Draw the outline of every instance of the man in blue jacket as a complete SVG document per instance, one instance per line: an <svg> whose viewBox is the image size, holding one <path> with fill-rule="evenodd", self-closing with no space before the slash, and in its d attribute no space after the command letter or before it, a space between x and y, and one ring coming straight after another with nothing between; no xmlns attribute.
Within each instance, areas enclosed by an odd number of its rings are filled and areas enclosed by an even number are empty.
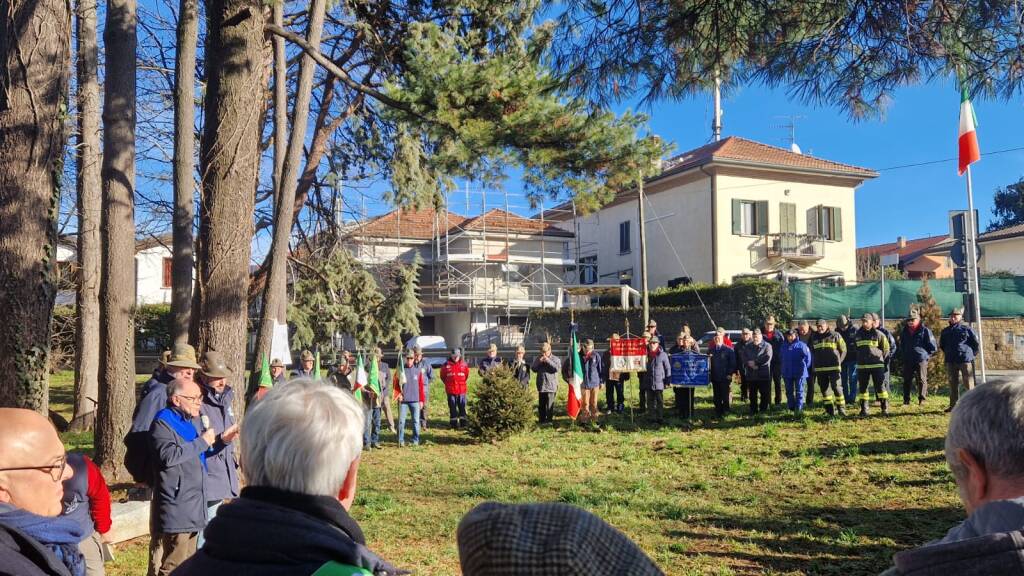
<svg viewBox="0 0 1024 576"><path fill-rule="evenodd" d="M805 390L812 362L812 353L806 344L798 338L798 333L796 329L792 329L786 333L786 344L783 345L781 353L781 372L785 382L788 409L799 415L804 408Z"/></svg>
<svg viewBox="0 0 1024 576"><path fill-rule="evenodd" d="M952 311L949 321L949 325L941 331L939 346L943 353L950 380L950 403L945 412L951 411L957 403L959 396L959 389L962 382L967 391L974 387L973 372L973 363L975 355L979 353L979 343L976 335L970 327L962 323L963 308L956 308Z"/></svg>
<svg viewBox="0 0 1024 576"><path fill-rule="evenodd" d="M937 349L934 337L931 331L921 323L919 311L913 308L909 313L906 323L900 332L900 336L897 348L900 352L903 363L902 369L904 406L910 405L914 379L918 381L918 404L922 404L926 400L928 391L928 362Z"/></svg>
<svg viewBox="0 0 1024 576"><path fill-rule="evenodd" d="M238 464L236 460L234 447L231 441L223 441L223 438L232 438L237 432L238 428L233 411L234 390L227 382L234 372L227 366L222 354L211 349L205 355L203 367L200 372L203 392L203 403L201 407L202 424L217 433L219 438L205 455L208 472L206 493L207 521L212 520L221 504L226 500L237 498L239 494ZM203 537L201 532L197 545L200 549L203 545Z"/></svg>
<svg viewBox="0 0 1024 576"><path fill-rule="evenodd" d="M150 432L152 456L155 470L154 493L151 514L151 537L148 576L164 576L194 554L197 548L197 537L206 525L206 453L217 440L216 432L210 427L200 434L199 418L203 395L195 381L175 379L168 386L168 406L157 413Z"/></svg>

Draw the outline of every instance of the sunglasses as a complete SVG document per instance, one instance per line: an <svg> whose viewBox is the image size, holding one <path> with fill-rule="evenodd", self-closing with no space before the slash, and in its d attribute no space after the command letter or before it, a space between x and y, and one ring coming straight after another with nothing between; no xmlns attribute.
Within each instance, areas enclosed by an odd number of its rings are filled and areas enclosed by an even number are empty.
<svg viewBox="0 0 1024 576"><path fill-rule="evenodd" d="M39 466L17 467L4 468L0 469L0 472L7 471L30 470L36 470L46 472L50 475L51 479L55 482L60 481L67 466L67 458L65 454L59 458L55 463L49 466Z"/></svg>

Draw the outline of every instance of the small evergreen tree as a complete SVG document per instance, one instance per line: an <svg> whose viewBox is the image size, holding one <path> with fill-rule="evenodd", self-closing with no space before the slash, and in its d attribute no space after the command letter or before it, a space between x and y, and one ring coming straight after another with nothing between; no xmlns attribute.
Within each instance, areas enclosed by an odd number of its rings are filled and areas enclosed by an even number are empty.
<svg viewBox="0 0 1024 576"><path fill-rule="evenodd" d="M919 312L921 321L924 326L931 330L937 342L943 326L943 318L941 309L934 299L928 280L924 279L917 295L918 304L916 308ZM945 364L942 360L934 357L929 363L928 374L929 384L934 387L948 382Z"/></svg>
<svg viewBox="0 0 1024 576"><path fill-rule="evenodd" d="M486 442L496 442L531 428L534 414L531 396L528 391L522 387L507 367L503 366L488 371L474 392L468 408L469 434Z"/></svg>

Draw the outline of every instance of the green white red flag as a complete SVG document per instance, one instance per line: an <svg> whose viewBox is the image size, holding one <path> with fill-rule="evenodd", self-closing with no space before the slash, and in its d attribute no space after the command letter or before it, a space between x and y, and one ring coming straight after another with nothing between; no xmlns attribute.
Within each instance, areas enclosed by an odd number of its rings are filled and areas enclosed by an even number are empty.
<svg viewBox="0 0 1024 576"><path fill-rule="evenodd" d="M976 132L977 121L967 91L966 87L962 87L958 136L958 174L963 175L969 165L980 160L980 150Z"/></svg>
<svg viewBox="0 0 1024 576"><path fill-rule="evenodd" d="M577 327L574 323L571 329L571 340L570 361L572 369L570 378L568 382L569 386L567 404L567 409L569 417L575 421L581 408L583 373L579 351L577 332Z"/></svg>

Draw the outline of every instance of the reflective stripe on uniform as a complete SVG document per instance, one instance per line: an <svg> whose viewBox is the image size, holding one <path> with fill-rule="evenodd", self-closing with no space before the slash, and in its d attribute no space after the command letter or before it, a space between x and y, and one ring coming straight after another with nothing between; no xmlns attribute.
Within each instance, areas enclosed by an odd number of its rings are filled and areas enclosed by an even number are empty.
<svg viewBox="0 0 1024 576"><path fill-rule="evenodd" d="M862 365L858 364L858 369L866 370L867 369L884 368L884 364L878 364Z"/></svg>
<svg viewBox="0 0 1024 576"><path fill-rule="evenodd" d="M822 403L825 405L834 405L835 403L835 398L830 395L823 398Z"/></svg>
<svg viewBox="0 0 1024 576"><path fill-rule="evenodd" d="M859 347L879 347L878 340L858 340L855 344Z"/></svg>
<svg viewBox="0 0 1024 576"><path fill-rule="evenodd" d="M875 396L879 399L888 399L889 397L889 393L888 391L884 391L878 394Z"/></svg>
<svg viewBox="0 0 1024 576"><path fill-rule="evenodd" d="M865 401L869 400L869 394L865 393L860 393L856 396L857 401Z"/></svg>
<svg viewBox="0 0 1024 576"><path fill-rule="evenodd" d="M814 344L813 347L816 349L821 349L825 348L836 349L838 346L836 342L826 341L821 341Z"/></svg>
<svg viewBox="0 0 1024 576"><path fill-rule="evenodd" d="M828 366L824 367L815 367L814 370L815 373L832 372L838 372L842 369L838 366Z"/></svg>

